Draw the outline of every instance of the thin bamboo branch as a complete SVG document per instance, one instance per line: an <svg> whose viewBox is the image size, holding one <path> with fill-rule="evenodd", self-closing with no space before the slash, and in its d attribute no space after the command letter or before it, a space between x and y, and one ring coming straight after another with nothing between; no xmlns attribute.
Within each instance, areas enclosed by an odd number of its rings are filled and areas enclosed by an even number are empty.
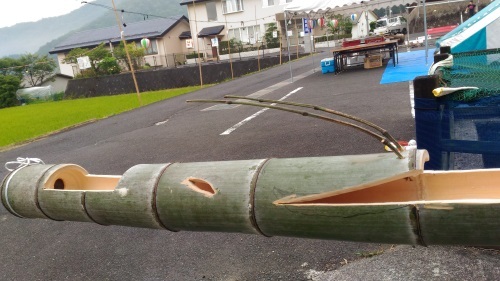
<svg viewBox="0 0 500 281"><path fill-rule="evenodd" d="M187 102L213 103L230 104L236 104L253 106L274 109L288 112L302 115L303 116L316 118L322 120L339 124L353 128L358 130L376 139L391 149L400 159L404 159L404 157L391 141L387 140L385 137L371 131L358 125L348 122L344 121L305 111L301 111L284 107L278 106L247 102L236 101L226 100L189 100Z"/></svg>
<svg viewBox="0 0 500 281"><path fill-rule="evenodd" d="M377 125L369 121L359 118L355 116L331 109L315 105L302 103L291 102L275 100L271 100L256 98L247 97L232 95L227 95L223 98L230 98L250 100L254 101L274 103L294 106L308 108L325 112L340 116L349 119L359 122L372 128L378 131L396 145L399 151L403 151L403 149L397 141L388 131Z"/></svg>

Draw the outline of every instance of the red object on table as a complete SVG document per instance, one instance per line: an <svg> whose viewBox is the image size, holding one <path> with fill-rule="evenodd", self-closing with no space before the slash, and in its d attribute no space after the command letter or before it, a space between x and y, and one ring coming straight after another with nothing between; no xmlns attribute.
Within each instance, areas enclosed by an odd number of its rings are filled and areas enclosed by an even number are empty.
<svg viewBox="0 0 500 281"><path fill-rule="evenodd" d="M385 38L382 36L369 36L371 37L366 37L362 39L349 39L342 42L342 47L347 47L359 45L364 44L376 43L385 41Z"/></svg>

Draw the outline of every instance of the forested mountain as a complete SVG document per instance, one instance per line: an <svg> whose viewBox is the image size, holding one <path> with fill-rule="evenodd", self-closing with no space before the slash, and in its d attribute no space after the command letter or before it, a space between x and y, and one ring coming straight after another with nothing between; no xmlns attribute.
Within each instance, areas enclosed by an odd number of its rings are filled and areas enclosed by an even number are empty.
<svg viewBox="0 0 500 281"><path fill-rule="evenodd" d="M82 4L82 7L68 14L56 17L48 18L35 22L23 23L17 24L11 27L0 28L0 57L20 55L27 52L45 54L65 38L72 32L116 25L116 19L112 10L103 6L112 7L111 0L97 0L86 4ZM120 18L126 23L156 18L151 16L146 18L144 15L128 13L127 12L139 13L166 17L176 15L187 14L185 6L179 5L180 0L115 0L116 9L126 11L126 13L120 13Z"/></svg>

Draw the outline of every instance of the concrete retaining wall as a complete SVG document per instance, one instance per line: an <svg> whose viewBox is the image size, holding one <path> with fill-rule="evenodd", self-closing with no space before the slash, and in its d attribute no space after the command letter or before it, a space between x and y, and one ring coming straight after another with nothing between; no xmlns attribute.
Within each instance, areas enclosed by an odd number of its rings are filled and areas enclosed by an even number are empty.
<svg viewBox="0 0 500 281"><path fill-rule="evenodd" d="M82 79L74 79L69 81L65 94L65 98L75 98L122 94L135 92L135 87L130 73ZM136 77L140 92L200 85L199 67L195 65L193 66L186 66L173 69L164 69L141 71L136 72ZM206 84L218 83L231 78L231 71L229 62L202 64L203 83ZM234 61L233 66L234 77L238 77L253 72L258 71L258 60L255 58L246 60ZM275 56L260 59L260 69L267 68L279 64L280 58ZM289 57L283 57L282 61L287 62Z"/></svg>

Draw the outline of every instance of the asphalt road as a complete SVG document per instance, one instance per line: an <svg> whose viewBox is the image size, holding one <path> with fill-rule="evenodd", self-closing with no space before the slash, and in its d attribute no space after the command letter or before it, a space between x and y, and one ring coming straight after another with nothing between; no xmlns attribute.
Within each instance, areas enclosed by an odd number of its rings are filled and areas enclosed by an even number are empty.
<svg viewBox="0 0 500 281"><path fill-rule="evenodd" d="M230 108L222 106L215 110L205 110L213 105L186 103L186 99L221 99L225 94L248 95L263 93L262 98L279 99L290 93L286 100L317 104L367 119L385 128L397 138L407 140L414 138L414 121L411 116L408 83L379 85L383 68L370 69L354 68L337 76L310 71L319 64L319 59L330 55L326 52L314 57L314 64L310 57L292 63L294 75L305 75L302 79L295 78L291 84L288 65L284 65L145 107L60 133L5 152L0 153L0 162L13 161L17 156L42 158L46 163L76 163L95 174L122 174L133 165L145 163L187 162L357 154L384 152L381 144L362 133L334 124L284 112L270 110L263 112L227 135L221 134L262 109L242 106ZM178 232L98 225L88 223L58 222L15 218L0 206L0 280L370 280L399 280L460 279L491 280L500 274L500 256L497 251L492 251L458 247L416 247L277 237L268 238L243 234ZM7 171L1 169L0 177L4 177Z"/></svg>

